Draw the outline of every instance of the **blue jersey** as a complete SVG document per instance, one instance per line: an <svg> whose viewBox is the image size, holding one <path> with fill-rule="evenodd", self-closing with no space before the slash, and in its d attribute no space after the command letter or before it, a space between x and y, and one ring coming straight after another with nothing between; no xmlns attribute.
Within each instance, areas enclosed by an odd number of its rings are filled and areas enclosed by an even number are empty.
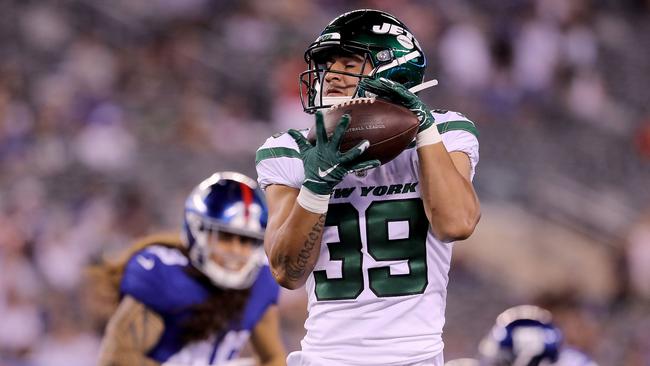
<svg viewBox="0 0 650 366"><path fill-rule="evenodd" d="M267 265L263 267L253 285L240 321L230 323L225 330L213 335L208 339L183 345L180 328L182 323L190 314L190 308L205 301L210 295L210 289L186 272L189 265L189 259L177 249L159 245L152 245L136 253L128 262L125 268L120 287L121 294L131 296L162 317L165 328L158 343L153 347L148 356L161 363L168 362L183 364L193 364L216 365L237 357L253 329L270 306L277 303L279 288L272 276Z"/></svg>

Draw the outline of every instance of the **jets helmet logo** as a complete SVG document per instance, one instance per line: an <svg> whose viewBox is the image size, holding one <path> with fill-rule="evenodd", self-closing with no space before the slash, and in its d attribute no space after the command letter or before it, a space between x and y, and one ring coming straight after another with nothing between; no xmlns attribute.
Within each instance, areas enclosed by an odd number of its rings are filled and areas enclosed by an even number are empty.
<svg viewBox="0 0 650 366"><path fill-rule="evenodd" d="M411 49L419 45L413 35L402 27L401 26L384 22L382 25L376 25L372 27L372 31L377 34L390 34L395 35L398 42L404 47L408 49Z"/></svg>

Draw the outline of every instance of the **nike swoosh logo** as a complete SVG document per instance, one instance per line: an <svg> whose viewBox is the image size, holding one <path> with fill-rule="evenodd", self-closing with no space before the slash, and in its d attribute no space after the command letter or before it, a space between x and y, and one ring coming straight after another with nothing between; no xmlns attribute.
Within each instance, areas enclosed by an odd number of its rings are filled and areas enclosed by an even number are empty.
<svg viewBox="0 0 650 366"><path fill-rule="evenodd" d="M333 170L337 168L339 164L337 162L337 164L324 171L323 172L319 166L318 171L318 175L322 178L323 178L330 174Z"/></svg>
<svg viewBox="0 0 650 366"><path fill-rule="evenodd" d="M366 151L365 150L370 146L369 140L368 142L367 140L363 142L358 148L362 153Z"/></svg>
<svg viewBox="0 0 650 366"><path fill-rule="evenodd" d="M136 258L136 259L139 264L146 270L148 271L152 269L153 269L154 265L155 265L155 261L152 259L147 258L140 255Z"/></svg>

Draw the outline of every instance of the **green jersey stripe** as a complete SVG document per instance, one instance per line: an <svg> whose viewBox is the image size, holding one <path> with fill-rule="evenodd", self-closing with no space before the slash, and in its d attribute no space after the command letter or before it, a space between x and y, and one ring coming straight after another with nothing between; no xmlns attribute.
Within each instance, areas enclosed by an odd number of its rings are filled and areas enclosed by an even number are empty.
<svg viewBox="0 0 650 366"><path fill-rule="evenodd" d="M271 158L289 157L290 158L300 158L300 153L296 150L290 148L280 147L276 147L272 148L267 148L261 149L256 152L256 164L263 160Z"/></svg>
<svg viewBox="0 0 650 366"><path fill-rule="evenodd" d="M290 158L300 158L300 155L298 151L293 149L282 147L277 147L273 148L267 148L258 150L256 154L256 164L263 160L271 158L289 157ZM443 134L450 131L459 130L463 130L473 134L477 137L479 136L478 130L472 122L467 120L458 120L454 121L451 121L440 123L435 126L438 128L439 133ZM414 141L406 148L411 148L415 147L415 141Z"/></svg>
<svg viewBox="0 0 650 366"><path fill-rule="evenodd" d="M440 134L451 131L458 130L463 130L473 134L477 137L479 134L477 129L471 121L461 120L456 121L452 121L441 123L436 125ZM414 139L407 147L407 149L416 147L416 142Z"/></svg>
<svg viewBox="0 0 650 366"><path fill-rule="evenodd" d="M436 125L440 134L450 131L457 130L463 130L471 133L477 137L479 136L478 130L472 122L467 120L459 120L455 121L450 121L441 123Z"/></svg>

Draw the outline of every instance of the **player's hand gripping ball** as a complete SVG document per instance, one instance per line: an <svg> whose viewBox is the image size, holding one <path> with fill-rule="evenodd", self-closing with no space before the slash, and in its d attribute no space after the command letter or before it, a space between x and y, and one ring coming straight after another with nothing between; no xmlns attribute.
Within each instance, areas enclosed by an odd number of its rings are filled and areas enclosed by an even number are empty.
<svg viewBox="0 0 650 366"><path fill-rule="evenodd" d="M418 131L419 122L417 117L407 108L378 99L372 98L357 98L330 108L324 114L324 123L328 136L332 134L341 118L344 114L349 114L351 119L350 123L343 136L339 151L344 152L355 146L363 140L368 140L370 144L367 150L358 159L369 160L377 159L383 164L389 162L401 153L414 139ZM315 144L315 129L311 128L307 137L311 143Z"/></svg>

